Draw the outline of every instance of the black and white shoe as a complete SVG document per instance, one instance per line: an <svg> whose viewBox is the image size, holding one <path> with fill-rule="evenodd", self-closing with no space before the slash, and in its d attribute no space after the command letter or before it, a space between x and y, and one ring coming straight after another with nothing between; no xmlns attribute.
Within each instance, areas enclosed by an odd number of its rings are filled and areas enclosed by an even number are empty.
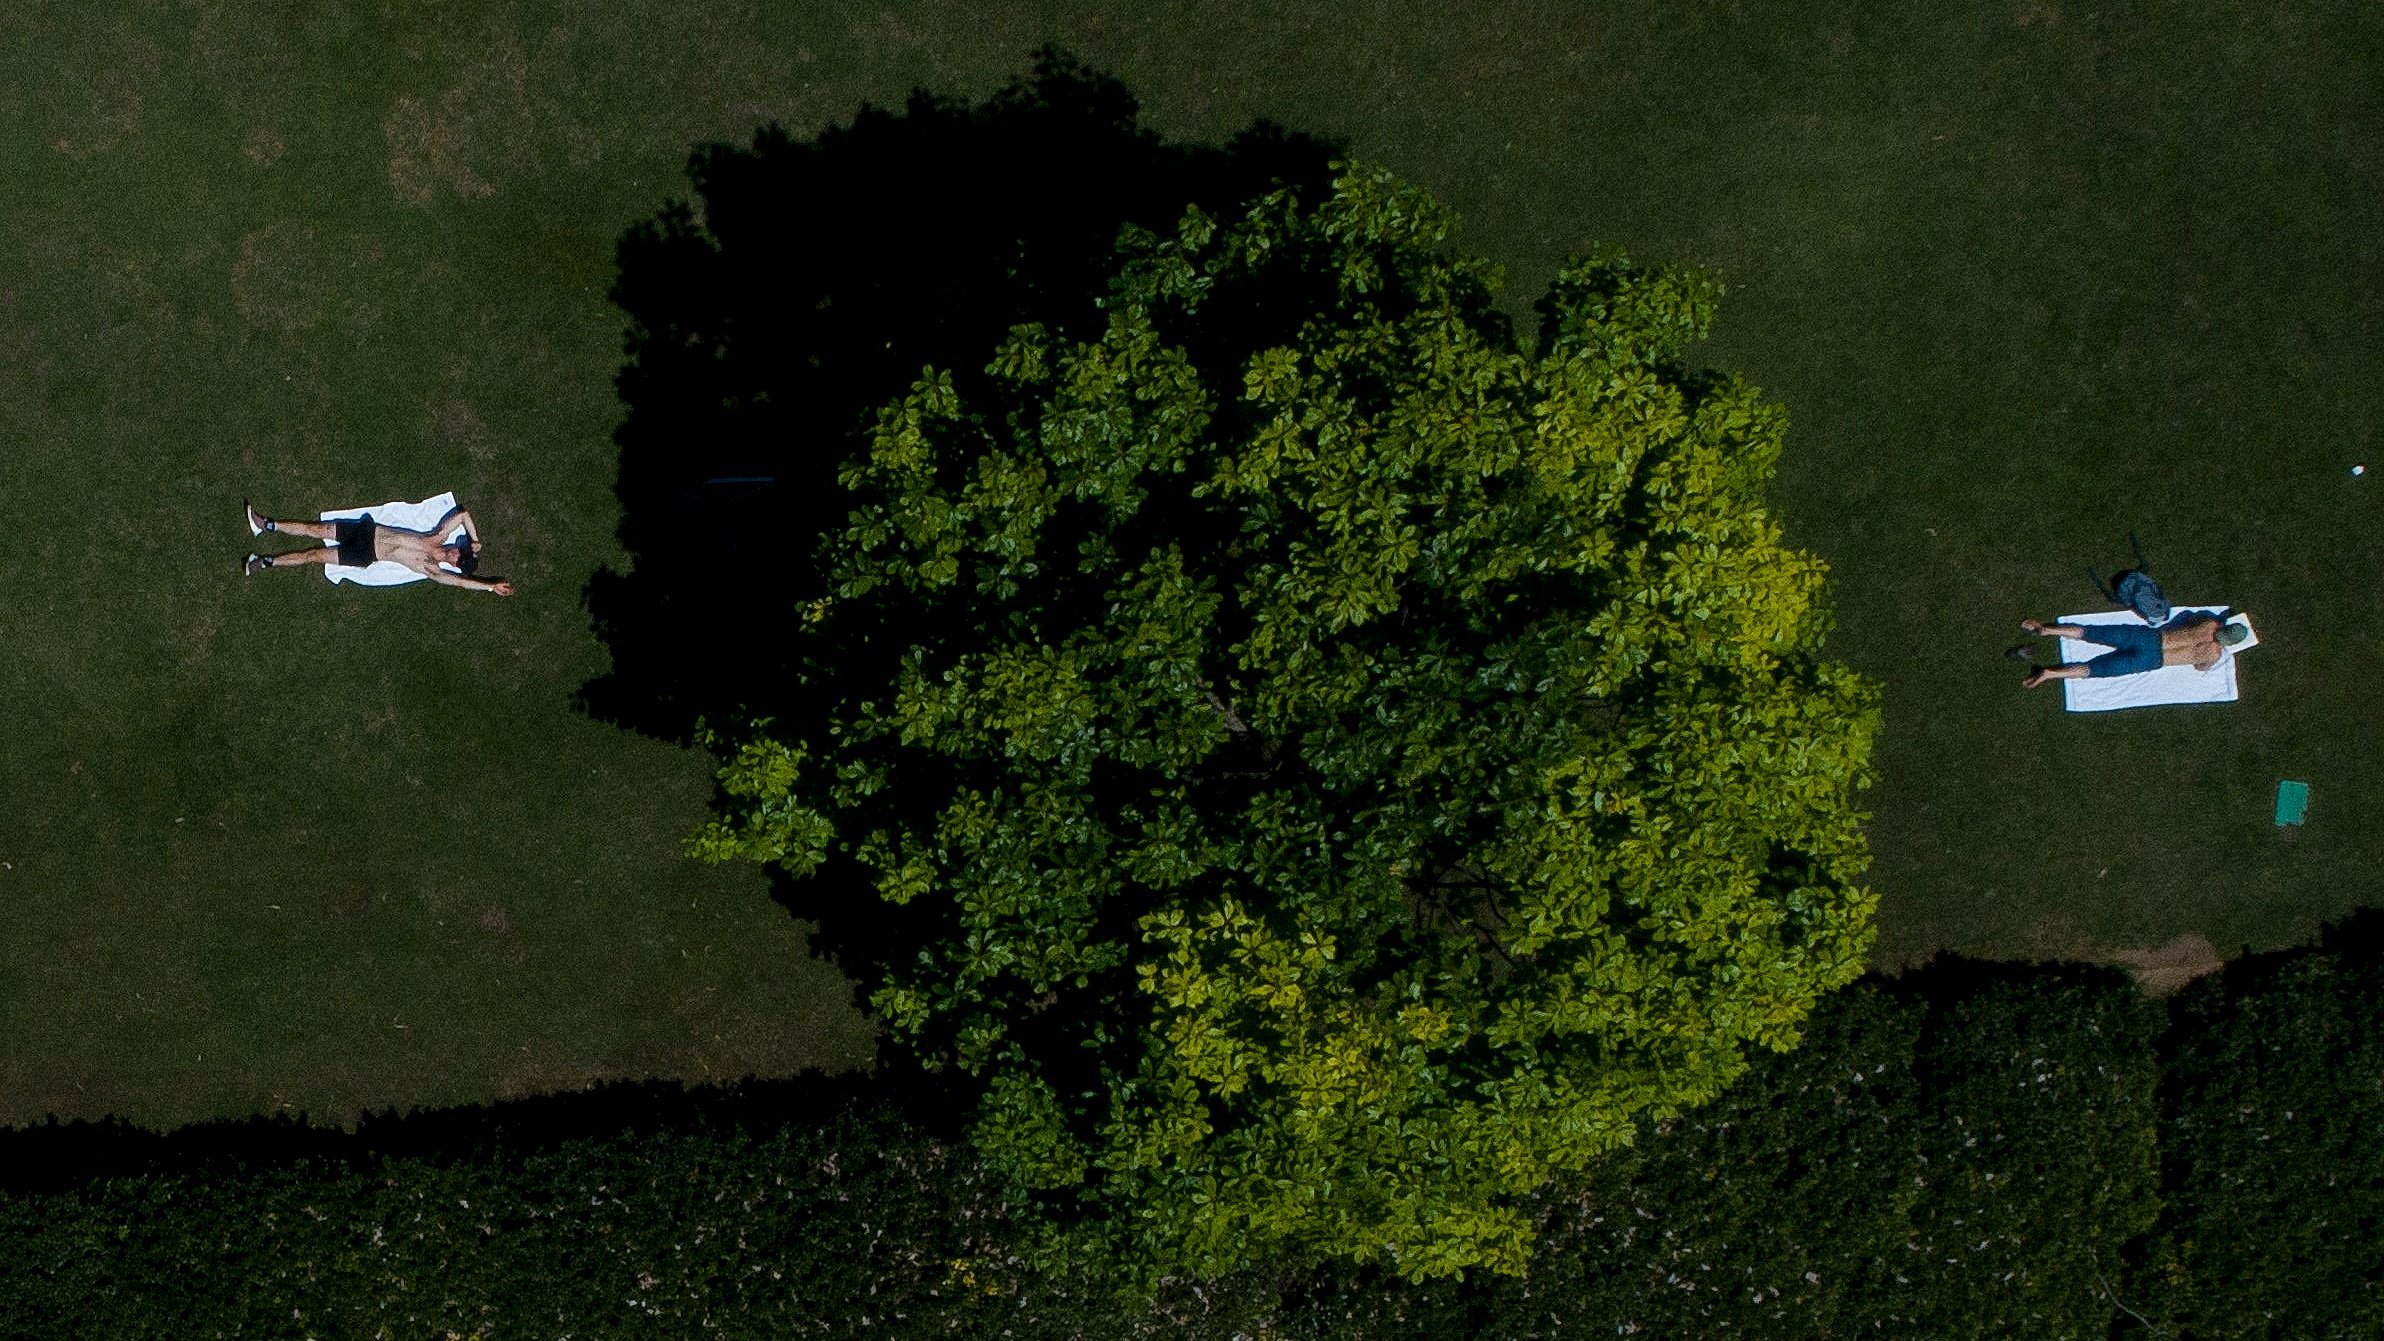
<svg viewBox="0 0 2384 1341"><path fill-rule="evenodd" d="M273 520L258 513L245 499L244 508L248 525L252 536L277 529Z"/></svg>
<svg viewBox="0 0 2384 1341"><path fill-rule="evenodd" d="M252 553L247 556L243 568L243 576L253 576L258 573L273 566L271 558Z"/></svg>

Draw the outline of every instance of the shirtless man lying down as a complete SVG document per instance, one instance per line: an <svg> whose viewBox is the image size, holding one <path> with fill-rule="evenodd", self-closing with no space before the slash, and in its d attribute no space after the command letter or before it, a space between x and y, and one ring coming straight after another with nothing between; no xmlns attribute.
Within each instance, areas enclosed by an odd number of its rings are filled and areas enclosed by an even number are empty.
<svg viewBox="0 0 2384 1341"><path fill-rule="evenodd" d="M427 533L378 524L368 518L325 522L269 519L244 503L248 524L253 534L276 532L320 541L319 546L271 556L250 554L244 562L243 574L251 576L266 569L332 565L361 568L378 560L392 561L444 585L511 596L515 589L508 580L486 581L473 576L483 546L469 512L458 508ZM465 529L465 544L446 544L441 540L459 524Z"/></svg>
<svg viewBox="0 0 2384 1341"><path fill-rule="evenodd" d="M2103 678L2140 673L2171 666L2189 665L2199 670L2211 669L2231 649L2247 640L2251 632L2245 624L2226 622L2212 615L2197 613L2157 629L2143 626L2050 624L2031 618L2022 621L2023 631L2048 637L2077 639L2110 647L2114 650L2083 662L2034 667L2022 683L2029 689L2054 679Z"/></svg>

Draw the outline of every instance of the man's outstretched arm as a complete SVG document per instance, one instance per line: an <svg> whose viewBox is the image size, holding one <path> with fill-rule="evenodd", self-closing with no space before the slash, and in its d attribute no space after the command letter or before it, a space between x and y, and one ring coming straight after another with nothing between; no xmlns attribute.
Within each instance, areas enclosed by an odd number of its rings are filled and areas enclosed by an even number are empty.
<svg viewBox="0 0 2384 1341"><path fill-rule="evenodd" d="M470 590L488 591L504 596L514 595L514 588L509 581L486 581L450 572L434 565L425 571L431 579L442 584Z"/></svg>

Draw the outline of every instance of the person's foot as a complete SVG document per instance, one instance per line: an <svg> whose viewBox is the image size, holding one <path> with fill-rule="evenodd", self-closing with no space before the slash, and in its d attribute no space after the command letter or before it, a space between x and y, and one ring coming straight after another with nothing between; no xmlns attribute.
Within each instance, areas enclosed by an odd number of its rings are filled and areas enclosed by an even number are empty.
<svg viewBox="0 0 2384 1341"><path fill-rule="evenodd" d="M273 566L271 559L252 553L246 557L243 569L244 576L253 576L260 572Z"/></svg>
<svg viewBox="0 0 2384 1341"><path fill-rule="evenodd" d="M2032 670L2030 674L2023 680L2023 688L2030 689L2037 687L2052 677L2046 668L2039 667Z"/></svg>
<svg viewBox="0 0 2384 1341"><path fill-rule="evenodd" d="M2021 620L2021 626L2024 631L2033 634L2042 634L2047 626L2040 621L2032 617Z"/></svg>
<svg viewBox="0 0 2384 1341"><path fill-rule="evenodd" d="M273 520L258 513L245 499L244 508L248 525L253 535L276 529Z"/></svg>

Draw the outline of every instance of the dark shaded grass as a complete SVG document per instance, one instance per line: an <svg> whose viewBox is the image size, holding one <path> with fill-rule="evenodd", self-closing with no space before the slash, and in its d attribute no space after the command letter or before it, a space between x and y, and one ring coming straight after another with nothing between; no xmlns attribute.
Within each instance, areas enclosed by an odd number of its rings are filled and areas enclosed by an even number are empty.
<svg viewBox="0 0 2384 1341"><path fill-rule="evenodd" d="M1124 76L1168 134L1217 139L1260 115L1333 136L1442 192L1467 219L1466 245L1510 263L1519 312L1569 250L1594 239L1719 266L1734 285L1708 358L1750 376L1796 415L1778 497L1796 538L1833 561L1842 654L1889 685L1876 826L1883 957L2089 955L2198 930L2225 951L2293 942L2367 894L2375 865L2374 498L2346 472L2377 446L2380 16L2362 5L1923 9L1699 5L605 6L150 5L21 5L0 18L0 523L0 909L0 1119L113 1112L156 1123L290 1105L325 1116L578 1084L602 1075L782 1073L865 1057L867 1032L753 873L696 870L675 855L708 794L702 760L575 717L570 692L604 667L577 592L614 548L610 480L620 317L603 302L615 237L674 193L687 146L777 118L806 131L917 84L983 95L1051 39ZM2092 607L2082 566L2120 562L2133 526L2178 600L2238 602L2262 621L2240 706L2073 718L1996 657L2020 618ZM315 574L237 580L239 497L295 512L453 487L472 505L521 598L332 589ZM2267 801L2278 776L2314 784L2307 828L2274 830Z"/></svg>

